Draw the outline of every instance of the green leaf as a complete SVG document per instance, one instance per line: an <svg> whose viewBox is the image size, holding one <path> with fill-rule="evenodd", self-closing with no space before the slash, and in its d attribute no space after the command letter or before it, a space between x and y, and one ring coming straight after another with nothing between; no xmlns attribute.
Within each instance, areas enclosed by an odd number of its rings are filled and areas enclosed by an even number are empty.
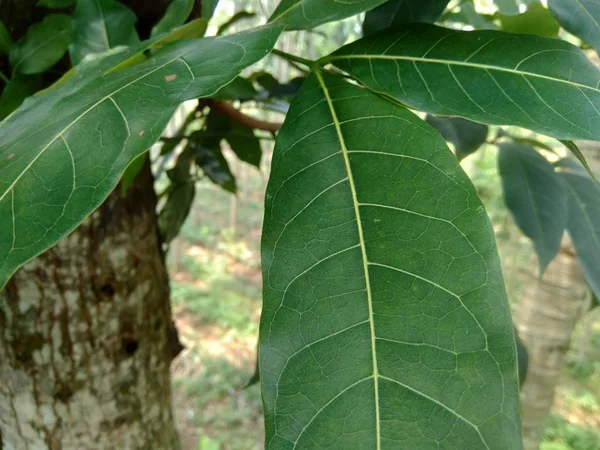
<svg viewBox="0 0 600 450"><path fill-rule="evenodd" d="M241 160L258 168L260 168L260 164L262 155L262 151L259 139L254 134L252 130L235 122L232 122L232 126L230 131L225 136L226 141L228 142L231 149L236 155Z"/></svg>
<svg viewBox="0 0 600 450"><path fill-rule="evenodd" d="M143 168L147 155L145 154L141 154L133 160L131 162L127 167L124 172L121 179L121 192L126 193L129 188L133 183L138 174L140 173Z"/></svg>
<svg viewBox="0 0 600 450"><path fill-rule="evenodd" d="M322 59L321 63L331 62L352 75L372 90L388 95L413 108L439 115L459 116L478 122L499 125L516 125L560 139L583 139L600 140L600 70L592 64L578 48L562 40L492 31L458 31L425 24L417 24L367 37L345 46L332 55Z"/></svg>
<svg viewBox="0 0 600 450"><path fill-rule="evenodd" d="M437 117L428 115L425 120L443 136L445 140L452 143L456 150L456 155L459 161L473 153L486 142L488 131L488 126L460 118L446 117Z"/></svg>
<svg viewBox="0 0 600 450"><path fill-rule="evenodd" d="M531 147L518 144L499 144L498 167L502 182L505 203L512 214L517 224L524 234L532 240L539 260L539 272L541 276L549 264L559 251L562 237L567 224L568 207L567 202L567 192L559 175L555 172L553 167L547 160Z"/></svg>
<svg viewBox="0 0 600 450"><path fill-rule="evenodd" d="M10 53L10 61L13 71L24 74L35 74L40 73L51 67L61 59L66 52L71 38L71 17L59 14L50 14L41 22L30 27L22 40L12 46Z"/></svg>
<svg viewBox="0 0 600 450"><path fill-rule="evenodd" d="M0 23L0 54L4 54L8 55L13 44L10 34L1 20Z"/></svg>
<svg viewBox="0 0 600 450"><path fill-rule="evenodd" d="M249 19L255 17L256 15L255 13L247 11L239 11L230 18L230 19L218 28L217 35L225 33L230 27L243 20Z"/></svg>
<svg viewBox="0 0 600 450"><path fill-rule="evenodd" d="M38 91L42 86L41 75L24 75L16 74L5 87L0 98L0 120L4 119L21 105L25 99Z"/></svg>
<svg viewBox="0 0 600 450"><path fill-rule="evenodd" d="M75 4L76 0L39 0L37 4L37 6L45 7L49 8L53 8L57 9L64 8L71 6Z"/></svg>
<svg viewBox="0 0 600 450"><path fill-rule="evenodd" d="M518 15L521 11L521 5L525 6L529 5L533 2L539 0L494 0L494 2L497 6L500 12L501 13L507 15Z"/></svg>
<svg viewBox="0 0 600 450"><path fill-rule="evenodd" d="M446 12L440 20L452 22L457 22L462 24L471 26L476 29L498 29L498 26L493 21L493 16L489 15L479 14L472 3L465 1L458 7L459 9L454 8L452 12Z"/></svg>
<svg viewBox="0 0 600 450"><path fill-rule="evenodd" d="M173 0L169 5L164 16L152 29L151 35L153 36L168 32L177 27L185 23L192 11L196 0Z"/></svg>
<svg viewBox="0 0 600 450"><path fill-rule="evenodd" d="M388 28L392 28L401 24L415 22L434 23L444 10L448 4L450 0L391 0L367 12L363 24L363 35L369 35L381 30Z"/></svg>
<svg viewBox="0 0 600 450"><path fill-rule="evenodd" d="M180 230L188 216L195 196L195 183L191 182L173 185L169 192L167 199L158 217L158 223L162 238L164 243L169 243L178 235Z"/></svg>
<svg viewBox="0 0 600 450"><path fill-rule="evenodd" d="M188 138L188 146L185 151L189 151L193 157L196 164L211 181L225 190L235 194L237 191L236 181L221 150L220 144L221 138L216 136L211 136L201 131L192 133Z"/></svg>
<svg viewBox="0 0 600 450"><path fill-rule="evenodd" d="M557 37L560 27L548 9L545 8L541 3L535 2L529 7L525 13L516 15L510 15L498 14L497 16L502 25L502 30L507 32L518 33L531 34L548 37Z"/></svg>
<svg viewBox="0 0 600 450"><path fill-rule="evenodd" d="M94 210L115 187L128 164L152 145L162 133L176 108L182 101L209 96L236 77L246 67L261 59L271 50L281 31L280 27L268 26L221 38L207 38L177 42L160 49L146 62L98 76L98 70L131 54L127 52L83 62L71 77L60 86L27 100L18 110L0 124L0 236L5 236L0 241L0 290L19 266L48 248L71 231Z"/></svg>
<svg viewBox="0 0 600 450"><path fill-rule="evenodd" d="M516 329L514 329L518 360L519 385L522 386L526 379L528 368L528 360L529 358L527 349L524 343L520 338L518 334Z"/></svg>
<svg viewBox="0 0 600 450"><path fill-rule="evenodd" d="M332 1L312 0L282 0L270 18L269 22L277 22L286 25L286 31L292 30L309 29L328 22L340 20L369 10L385 2L387 0L362 0L342 1L336 0Z"/></svg>
<svg viewBox="0 0 600 450"><path fill-rule="evenodd" d="M581 266L588 284L596 296L600 296L600 186L588 176L573 172L561 171L560 175L565 182L569 196L568 204L569 210L567 229L571 237Z"/></svg>
<svg viewBox="0 0 600 450"><path fill-rule="evenodd" d="M203 0L201 4L202 10L201 15L202 13L202 18L206 20L207 22L212 18L215 11L218 5L219 1L220 0Z"/></svg>
<svg viewBox="0 0 600 450"><path fill-rule="evenodd" d="M600 182L591 169L584 156L581 152L578 147L573 141L564 140L559 141L568 148L582 165L591 177L596 183L600 184Z"/></svg>
<svg viewBox="0 0 600 450"><path fill-rule="evenodd" d="M73 66L77 65L84 57L90 54L101 53L118 46L128 46L138 43L139 39L134 26L137 20L136 16L131 10L120 3L113 0L78 0L73 17L73 32L72 41L68 48Z"/></svg>
<svg viewBox="0 0 600 450"><path fill-rule="evenodd" d="M265 415L266 449L426 449L442 447L450 449L521 449L515 342L492 227L475 189L440 135L412 113L340 78L311 74L295 98L277 140L267 192L262 248L264 299L260 330L260 373Z"/></svg>
<svg viewBox="0 0 600 450"><path fill-rule="evenodd" d="M548 0L548 6L551 12L564 29L593 46L600 53L600 3L596 0Z"/></svg>
<svg viewBox="0 0 600 450"><path fill-rule="evenodd" d="M258 94L251 81L242 77L236 77L233 81L222 88L211 97L215 99L230 100L237 100L244 101L254 99Z"/></svg>

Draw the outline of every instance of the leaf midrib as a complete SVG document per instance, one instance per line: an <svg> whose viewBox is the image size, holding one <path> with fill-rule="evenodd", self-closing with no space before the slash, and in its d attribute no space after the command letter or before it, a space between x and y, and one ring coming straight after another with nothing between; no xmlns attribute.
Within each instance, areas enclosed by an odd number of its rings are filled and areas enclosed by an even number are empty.
<svg viewBox="0 0 600 450"><path fill-rule="evenodd" d="M366 249L356 189L349 158L348 150L341 130L341 126L330 95L323 78L319 70L315 70L315 75L323 91L333 122L340 144L352 197L354 211L356 218L358 232L359 242L361 250L367 297L369 321L373 371L375 408L376 420L376 450L381 449L380 434L380 422L379 399L378 380L379 376L376 353L376 338L375 334L371 288Z"/></svg>
<svg viewBox="0 0 600 450"><path fill-rule="evenodd" d="M572 86L591 90L596 93L600 93L600 89L592 87L587 85L545 75L497 66L486 64L472 63L464 61L450 60L446 60L434 58L415 57L407 56L373 55L341 55L337 56L328 56L319 61L323 64L338 60L365 59L370 60L374 59L391 60L396 60L425 63L440 64L450 66L458 66L474 68L476 69L503 72L526 77L538 78L548 80L553 82L562 83Z"/></svg>

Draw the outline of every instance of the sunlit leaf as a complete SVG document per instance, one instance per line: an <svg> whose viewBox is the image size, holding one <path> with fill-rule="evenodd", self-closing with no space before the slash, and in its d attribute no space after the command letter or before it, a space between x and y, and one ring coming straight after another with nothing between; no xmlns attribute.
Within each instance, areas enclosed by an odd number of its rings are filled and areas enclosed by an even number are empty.
<svg viewBox="0 0 600 450"><path fill-rule="evenodd" d="M509 15L516 15L522 12L521 8L524 6L526 7L534 2L540 1L538 0L494 0L494 2L497 6L499 10L502 14Z"/></svg>
<svg viewBox="0 0 600 450"><path fill-rule="evenodd" d="M382 32L345 46L320 62L331 62L352 75L373 90L386 94L413 108L439 115L459 116L482 123L519 126L560 139L583 139L600 140L600 70L592 64L578 48L564 41L529 35L519 35L494 31L458 31L425 24L417 24Z"/></svg>
<svg viewBox="0 0 600 450"><path fill-rule="evenodd" d="M520 436L516 347L492 228L477 192L440 135L412 113L342 79L318 74L310 76L295 98L277 140L267 192L262 248L264 299L260 330L260 374L265 413L266 449L464 449L520 449Z"/></svg>
<svg viewBox="0 0 600 450"><path fill-rule="evenodd" d="M72 230L103 201L115 186L129 162L148 149L160 136L176 108L182 101L210 95L232 80L246 67L262 58L270 51L281 31L280 27L269 26L221 38L209 38L176 42L159 50L147 62L99 76L98 72L111 58L81 63L73 76L57 88L31 98L0 124L0 237L0 286L0 290L14 271L22 264L48 248ZM117 61L123 54L112 55Z"/></svg>
<svg viewBox="0 0 600 450"><path fill-rule="evenodd" d="M139 39L135 30L134 25L137 20L136 16L131 10L115 0L78 0L73 17L73 32L72 41L68 48L73 65L78 64L87 54L102 53L112 48L122 45L132 45L138 43Z"/></svg>
<svg viewBox="0 0 600 450"><path fill-rule="evenodd" d="M435 22L448 4L450 0L390 0L385 3L366 13L363 25L363 35L369 35L381 30L394 27L401 24L414 22L431 23Z"/></svg>
<svg viewBox="0 0 600 450"><path fill-rule="evenodd" d="M10 61L13 71L24 74L35 74L43 72L59 61L66 52L71 38L71 17L60 14L51 14L45 17L43 21L30 27L22 40L12 46L10 52Z"/></svg>
<svg viewBox="0 0 600 450"><path fill-rule="evenodd" d="M488 126L460 118L447 117L437 117L428 115L425 120L438 131L443 136L445 140L452 143L455 148L457 157L459 161L473 153L485 143L488 135Z"/></svg>
<svg viewBox="0 0 600 450"><path fill-rule="evenodd" d="M595 49L600 52L600 3L596 0L548 0L548 6L550 10L564 29L594 46Z"/></svg>
<svg viewBox="0 0 600 450"><path fill-rule="evenodd" d="M168 32L184 23L188 18L192 12L196 0L173 0L169 5L163 17L152 29L151 33L153 36Z"/></svg>
<svg viewBox="0 0 600 450"><path fill-rule="evenodd" d="M503 31L514 33L519 33L532 34L549 37L553 37L557 36L560 28L558 24L548 9L541 4L536 2L531 5L524 13L516 15L510 15L498 14L497 16L501 23Z"/></svg>
<svg viewBox="0 0 600 450"><path fill-rule="evenodd" d="M286 25L286 30L309 29L321 24L346 18L371 9L385 2L387 0L354 0L350 1L332 0L325 1L321 0L282 0L268 21L281 23Z"/></svg>
<svg viewBox="0 0 600 450"><path fill-rule="evenodd" d="M498 167L502 182L505 203L512 214L517 224L524 234L532 240L539 260L539 273L543 273L548 265L559 251L562 237L567 224L568 209L566 188L559 175L555 172L553 167L547 160L531 147L518 144L499 144Z"/></svg>

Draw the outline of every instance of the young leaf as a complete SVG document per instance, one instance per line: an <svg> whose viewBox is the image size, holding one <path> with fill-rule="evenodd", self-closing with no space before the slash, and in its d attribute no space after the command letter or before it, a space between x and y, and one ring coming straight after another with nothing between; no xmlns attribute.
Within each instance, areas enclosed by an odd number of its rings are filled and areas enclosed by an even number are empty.
<svg viewBox="0 0 600 450"><path fill-rule="evenodd" d="M573 172L561 171L560 174L566 185L569 198L568 202L569 208L567 227L575 248L579 262L584 272L587 281L596 296L600 296L600 186L588 176Z"/></svg>
<svg viewBox="0 0 600 450"><path fill-rule="evenodd" d="M61 8L65 8L71 6L75 4L76 0L39 0L37 4L37 6L41 6L43 7L60 9Z"/></svg>
<svg viewBox="0 0 600 450"><path fill-rule="evenodd" d="M115 0L78 0L73 17L73 32L72 41L68 48L73 66L77 65L86 55L104 52L114 47L122 45L127 46L140 42L133 24L138 20L131 10Z"/></svg>
<svg viewBox="0 0 600 450"><path fill-rule="evenodd" d="M363 35L367 36L381 30L394 27L401 24L414 22L431 23L435 22L448 4L450 0L391 0L367 12L363 24Z"/></svg>
<svg viewBox="0 0 600 450"><path fill-rule="evenodd" d="M318 74L310 76L295 98L277 140L267 192L262 248L264 300L260 329L260 374L264 404L267 450L332 448L346 449L521 448L515 342L492 227L475 189L440 135L405 108L389 102L340 78Z"/></svg>
<svg viewBox="0 0 600 450"><path fill-rule="evenodd" d="M8 31L2 21L0 21L0 54L4 54L8 55L10 51L11 46L13 45L12 40Z"/></svg>
<svg viewBox="0 0 600 450"><path fill-rule="evenodd" d="M158 35L163 33L168 32L184 23L190 15L193 9L196 0L173 0L169 5L163 17L152 29L152 36Z"/></svg>
<svg viewBox="0 0 600 450"><path fill-rule="evenodd" d="M41 22L30 27L22 40L12 46L9 57L11 66L14 72L31 75L43 72L60 60L65 53L71 39L71 17L59 14L50 14Z"/></svg>
<svg viewBox="0 0 600 450"><path fill-rule="evenodd" d="M548 0L548 6L550 10L564 29L592 45L600 53L600 3L596 0Z"/></svg>
<svg viewBox="0 0 600 450"><path fill-rule="evenodd" d="M5 87L0 98L0 120L4 119L21 105L26 98L34 94L41 88L42 84L41 75L25 75L15 74L13 77Z"/></svg>
<svg viewBox="0 0 600 450"><path fill-rule="evenodd" d="M427 115L426 121L440 133L446 141L450 142L455 146L457 159L460 161L469 155L473 153L486 142L488 131L488 126L460 118L448 117L438 117Z"/></svg>
<svg viewBox="0 0 600 450"><path fill-rule="evenodd" d="M566 188L560 177L549 162L531 147L518 144L499 144L498 167L502 182L505 203L522 232L532 240L539 260L539 269L540 277L559 250L562 237L567 224L568 209Z"/></svg>
<svg viewBox="0 0 600 450"><path fill-rule="evenodd" d="M281 31L280 27L268 26L221 38L209 38L176 42L159 50L146 62L100 76L84 62L64 84L43 94L34 96L0 124L0 236L5 236L0 241L0 290L19 266L48 248L72 230L103 201L115 186L129 162L147 149L158 139L176 108L182 101L209 96L236 77L246 67L261 59L271 50ZM98 61L101 68L105 60Z"/></svg>
<svg viewBox="0 0 600 450"><path fill-rule="evenodd" d="M321 24L346 18L371 9L385 2L387 0L355 0L346 2L314 0L282 0L268 21L280 23L286 25L286 30L290 30L311 29Z"/></svg>
<svg viewBox="0 0 600 450"><path fill-rule="evenodd" d="M322 63L331 62L346 71L373 90L391 96L413 108L439 115L459 116L479 122L498 125L516 125L560 139L583 139L600 140L600 70L592 64L578 48L564 41L529 35L518 35L494 31L458 31L425 24L418 24L380 33L345 46L330 56L323 58Z"/></svg>

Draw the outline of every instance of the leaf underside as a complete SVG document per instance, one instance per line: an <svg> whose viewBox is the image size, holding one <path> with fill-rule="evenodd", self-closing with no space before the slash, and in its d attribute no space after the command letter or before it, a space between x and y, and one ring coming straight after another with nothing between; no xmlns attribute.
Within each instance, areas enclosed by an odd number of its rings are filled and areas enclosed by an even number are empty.
<svg viewBox="0 0 600 450"><path fill-rule="evenodd" d="M451 449L520 448L517 376L514 338L492 228L474 188L441 137L415 115L343 80L318 74L309 77L295 98L276 143L267 193L262 247L264 299L260 330L260 373L265 411L266 449Z"/></svg>
<svg viewBox="0 0 600 450"><path fill-rule="evenodd" d="M596 0L548 0L548 6L551 12L562 26L567 31L579 37L586 42L594 46L595 50L600 52L600 3Z"/></svg>
<svg viewBox="0 0 600 450"><path fill-rule="evenodd" d="M529 35L519 35L488 30L467 32L447 29L425 24L417 24L375 34L343 47L332 55L324 58L321 62L330 62L349 73L374 91L386 94L413 108L440 115L459 116L479 122L498 125L516 125L560 139L583 139L600 140L600 70L594 66L578 48L564 41Z"/></svg>

